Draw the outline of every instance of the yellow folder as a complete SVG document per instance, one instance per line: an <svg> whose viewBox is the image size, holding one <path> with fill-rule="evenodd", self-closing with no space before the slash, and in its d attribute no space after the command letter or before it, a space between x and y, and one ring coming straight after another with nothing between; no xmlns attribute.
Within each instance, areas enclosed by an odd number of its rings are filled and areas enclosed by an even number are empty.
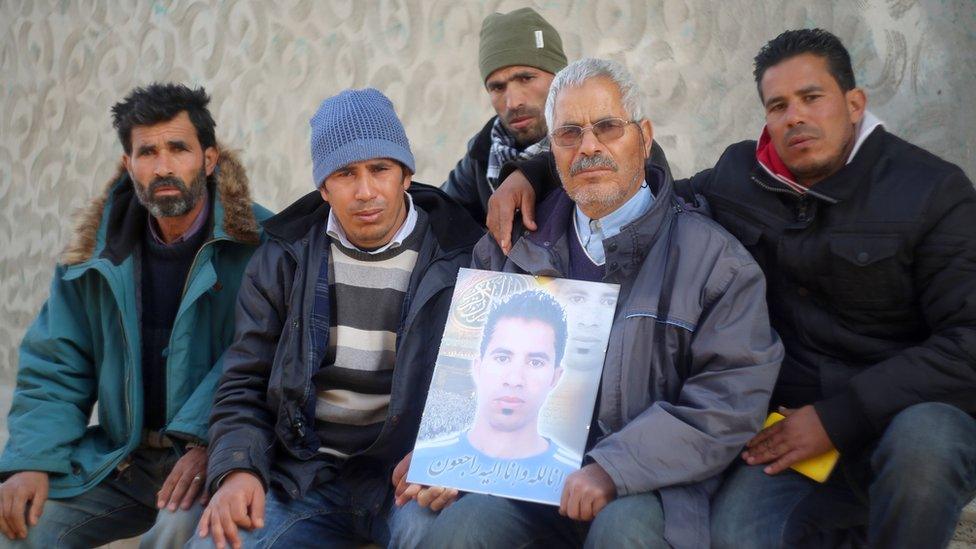
<svg viewBox="0 0 976 549"><path fill-rule="evenodd" d="M839 453L835 448L828 452L796 463L790 467L801 474L808 477L817 482L822 483L826 481L833 469L839 457ZM776 412L772 412L767 418L764 424L764 428L768 427L784 419L784 416Z"/></svg>

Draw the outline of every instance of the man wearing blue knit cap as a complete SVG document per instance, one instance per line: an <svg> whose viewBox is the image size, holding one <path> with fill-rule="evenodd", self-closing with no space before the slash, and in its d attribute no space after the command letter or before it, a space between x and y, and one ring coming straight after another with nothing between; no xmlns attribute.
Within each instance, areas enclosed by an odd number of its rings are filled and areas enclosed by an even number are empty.
<svg viewBox="0 0 976 549"><path fill-rule="evenodd" d="M239 291L235 340L224 357L224 372L212 408L208 476L212 496L191 546L210 546L210 535L217 547L282 547L355 545L370 542L399 547L415 547L434 515L414 503L394 507L390 480L394 465L410 450L416 433L458 269L471 263L471 249L483 232L465 210L438 189L410 181L416 167L407 137L390 100L375 89L347 90L324 101L310 122L314 190L265 223L268 242L254 254Z"/></svg>

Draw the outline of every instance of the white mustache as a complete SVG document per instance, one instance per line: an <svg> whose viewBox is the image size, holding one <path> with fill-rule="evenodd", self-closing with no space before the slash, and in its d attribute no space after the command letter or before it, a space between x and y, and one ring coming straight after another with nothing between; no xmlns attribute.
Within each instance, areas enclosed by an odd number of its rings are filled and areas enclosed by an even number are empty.
<svg viewBox="0 0 976 549"><path fill-rule="evenodd" d="M569 172L572 177L585 170L597 167L601 167L610 169L614 171L618 171L619 167L611 158L600 155L596 155L592 156L585 156L574 162L571 166Z"/></svg>

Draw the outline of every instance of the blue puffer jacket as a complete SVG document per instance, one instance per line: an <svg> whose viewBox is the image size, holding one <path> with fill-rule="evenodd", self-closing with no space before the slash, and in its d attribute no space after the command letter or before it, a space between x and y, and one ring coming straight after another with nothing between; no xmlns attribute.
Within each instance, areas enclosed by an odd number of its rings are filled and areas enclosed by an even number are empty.
<svg viewBox="0 0 976 549"><path fill-rule="evenodd" d="M143 419L143 401L139 301L136 295L139 277L139 243L148 213L137 201L129 176L122 169L84 213L55 271L49 297L21 344L17 384L8 421L10 437L0 461L0 475L25 470L50 472L50 497L63 498L83 493L101 481L140 443ZM166 432L177 438L206 441L208 416L224 350L231 344L234 328L234 304L246 264L263 238L259 223L271 213L251 201L245 170L232 154L222 153L212 189L210 236L195 257L185 285L166 356ZM88 426L95 402L98 406L97 424Z"/></svg>

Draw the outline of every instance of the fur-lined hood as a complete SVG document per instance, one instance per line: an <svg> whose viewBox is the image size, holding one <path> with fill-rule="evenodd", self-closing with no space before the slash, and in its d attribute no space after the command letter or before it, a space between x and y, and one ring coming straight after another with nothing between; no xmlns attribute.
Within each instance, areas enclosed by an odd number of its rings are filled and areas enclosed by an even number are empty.
<svg viewBox="0 0 976 549"><path fill-rule="evenodd" d="M261 242L261 232L252 204L249 187L249 182L245 169L234 152L221 148L216 171L216 198L223 210L223 218L219 222L224 233L232 239L246 244L257 245ZM106 206L109 202L115 188L124 179L124 184L130 185L130 178L121 162L116 173L106 184L103 192L77 213L74 232L59 258L64 265L76 265L90 260L99 246L99 236L101 225L106 219Z"/></svg>

